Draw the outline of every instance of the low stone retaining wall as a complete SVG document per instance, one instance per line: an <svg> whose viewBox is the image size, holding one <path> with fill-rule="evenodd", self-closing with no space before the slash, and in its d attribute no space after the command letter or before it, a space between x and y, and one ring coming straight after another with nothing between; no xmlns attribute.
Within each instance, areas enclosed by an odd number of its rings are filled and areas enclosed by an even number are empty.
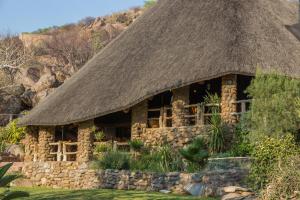
<svg viewBox="0 0 300 200"><path fill-rule="evenodd" d="M87 163L69 162L29 162L24 164L22 171L25 176L29 179L33 186L43 186L57 188L82 189L95 189L99 188L110 189L135 190L153 191L168 190L174 193L180 194L185 193L185 188L200 188L203 196L217 196L222 195L222 188L226 186L235 185L242 185L242 181L248 173L247 170L243 169L216 170L199 173L178 173L180 172L164 173L134 172L115 170L96 170L90 169Z"/></svg>

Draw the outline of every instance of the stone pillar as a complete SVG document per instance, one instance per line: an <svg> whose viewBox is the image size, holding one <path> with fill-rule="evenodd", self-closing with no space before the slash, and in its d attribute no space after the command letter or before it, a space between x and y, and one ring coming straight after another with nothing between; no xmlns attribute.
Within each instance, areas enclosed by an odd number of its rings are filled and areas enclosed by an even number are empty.
<svg viewBox="0 0 300 200"><path fill-rule="evenodd" d="M132 108L132 113L131 132L131 139L141 139L141 137L140 137L144 129L147 128L148 114L148 101L146 100L136 105Z"/></svg>
<svg viewBox="0 0 300 200"><path fill-rule="evenodd" d="M30 127L26 127L26 133L24 142L25 154L24 158L24 162L29 162L36 161L37 157L38 149L38 128L36 127L28 126Z"/></svg>
<svg viewBox="0 0 300 200"><path fill-rule="evenodd" d="M91 160L93 155L93 145L94 139L93 132L94 120L88 120L90 121L83 122L79 124L78 125L78 142L77 153L77 157L76 161L81 162L87 162Z"/></svg>
<svg viewBox="0 0 300 200"><path fill-rule="evenodd" d="M235 75L227 75L222 77L222 84L221 103L221 115L224 122L229 124L233 124L237 122L236 116L235 116L230 113L233 113L237 111L237 109L236 104L232 103L235 102L237 99L237 76Z"/></svg>
<svg viewBox="0 0 300 200"><path fill-rule="evenodd" d="M173 90L172 110L172 126L175 127L179 127L188 125L187 122L187 121L184 117L185 113L186 115L186 110L184 107L184 106L189 104L189 94L190 90L189 86L188 86Z"/></svg>
<svg viewBox="0 0 300 200"><path fill-rule="evenodd" d="M50 153L52 150L51 146L48 144L55 142L55 127L53 126L49 127L39 127L38 146L38 160L41 161L55 161L55 155L50 155Z"/></svg>

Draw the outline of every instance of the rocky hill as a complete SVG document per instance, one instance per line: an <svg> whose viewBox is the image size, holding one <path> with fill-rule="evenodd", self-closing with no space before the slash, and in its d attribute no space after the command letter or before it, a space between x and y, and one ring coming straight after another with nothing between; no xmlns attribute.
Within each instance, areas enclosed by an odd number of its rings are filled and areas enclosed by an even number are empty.
<svg viewBox="0 0 300 200"><path fill-rule="evenodd" d="M20 41L29 58L26 62L13 73L9 70L0 70L0 75L2 81L10 75L10 84L4 81L0 87L0 125L5 125L9 119L9 114L18 114L25 110L29 110L41 101L75 73L78 70L95 54L108 44L138 18L143 11L141 8L135 8L128 11L107 16L94 18L88 17L75 24L69 24L59 27L52 27L45 29L41 29L32 33L22 33L19 37L14 39Z"/></svg>

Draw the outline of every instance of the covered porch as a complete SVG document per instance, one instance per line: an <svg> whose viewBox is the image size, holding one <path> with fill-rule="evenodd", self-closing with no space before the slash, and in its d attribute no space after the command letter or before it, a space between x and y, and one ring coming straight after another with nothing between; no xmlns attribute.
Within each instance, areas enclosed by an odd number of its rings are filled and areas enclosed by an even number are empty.
<svg viewBox="0 0 300 200"><path fill-rule="evenodd" d="M25 161L69 161L86 162L92 159L95 145L105 143L115 149L129 150L128 141L134 139L142 140L145 145L156 147L167 142L175 148L181 148L193 140L196 136L201 135L206 136L207 132L207 125L212 114L212 108L217 107L224 122L231 124L235 124L241 115L249 109L250 101L244 91L249 85L252 78L250 77L238 75L228 75L223 77L196 83L159 94L140 103L130 109L114 113L87 121L81 123L73 124L67 126L29 127L27 133L25 151L26 152ZM205 100L206 93L215 94L220 97L220 103L207 103ZM99 132L103 135L100 139L94 136Z"/></svg>

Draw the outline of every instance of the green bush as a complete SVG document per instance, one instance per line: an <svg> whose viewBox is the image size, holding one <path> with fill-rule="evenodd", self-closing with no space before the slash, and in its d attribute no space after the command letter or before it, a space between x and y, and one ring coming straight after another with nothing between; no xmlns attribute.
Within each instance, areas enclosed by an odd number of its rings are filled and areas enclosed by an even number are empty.
<svg viewBox="0 0 300 200"><path fill-rule="evenodd" d="M283 162L289 157L299 154L299 147L295 144L294 137L290 135L287 135L282 138L278 139L267 137L262 138L260 142L253 148L252 156L254 160L251 166L249 178L249 182L253 189L258 190L264 188L268 182L268 178L273 172L276 168L276 164L281 160Z"/></svg>
<svg viewBox="0 0 300 200"><path fill-rule="evenodd" d="M250 118L251 125L250 138L256 141L260 139L260 137L269 136L278 138L289 133L295 134L298 130L300 121L300 118L297 112L297 105L296 101L300 96L300 80L291 78L281 75L275 73L271 74L265 74L258 72L255 78L247 90L249 94L253 99L251 106L251 113Z"/></svg>
<svg viewBox="0 0 300 200"><path fill-rule="evenodd" d="M102 157L98 160L94 162L94 167L99 169L110 169L125 170L129 170L130 168L130 157L128 153L121 152L115 151L109 151L105 153L104 153Z"/></svg>
<svg viewBox="0 0 300 200"><path fill-rule="evenodd" d="M231 156L250 156L253 148L253 146L250 141L249 137L250 127L249 129L248 117L249 117L248 113L242 116L238 124L236 125L235 130L235 135L233 144L230 151Z"/></svg>
<svg viewBox="0 0 300 200"><path fill-rule="evenodd" d="M144 7L147 8L154 6L156 4L157 0L145 0Z"/></svg>
<svg viewBox="0 0 300 200"><path fill-rule="evenodd" d="M140 140L132 140L128 142L128 143L130 147L133 151L137 152L141 151L144 146L144 143Z"/></svg>
<svg viewBox="0 0 300 200"><path fill-rule="evenodd" d="M134 170L142 171L159 172L161 172L182 171L184 168L181 156L180 155L177 151L174 151L171 147L167 145L163 145L163 146L157 149L157 150L150 153L144 153L140 155L140 157L131 160L131 169Z"/></svg>
<svg viewBox="0 0 300 200"><path fill-rule="evenodd" d="M102 153L107 152L112 150L112 146L108 144L104 143L100 143L102 144L97 144L94 149L94 152L100 154L98 153Z"/></svg>
<svg viewBox="0 0 300 200"><path fill-rule="evenodd" d="M0 128L0 141L4 142L8 144L14 144L18 143L25 137L26 129L25 127L18 127L17 124L17 119L12 121L5 127L4 128Z"/></svg>
<svg viewBox="0 0 300 200"><path fill-rule="evenodd" d="M276 165L276 169L271 174L269 178L269 183L266 188L262 191L262 194L261 199L264 200L270 200L293 199L300 199L300 194L295 194L295 192L300 190L300 155L296 156L290 157L282 162L280 162Z"/></svg>
<svg viewBox="0 0 300 200"><path fill-rule="evenodd" d="M100 142L101 141L105 138L105 133L102 131L96 131L94 132L95 140Z"/></svg>
<svg viewBox="0 0 300 200"><path fill-rule="evenodd" d="M193 142L186 147L182 149L179 151L183 158L188 161L188 164L194 169L200 169L204 167L207 163L207 162L209 155L204 139L200 138L196 138Z"/></svg>

